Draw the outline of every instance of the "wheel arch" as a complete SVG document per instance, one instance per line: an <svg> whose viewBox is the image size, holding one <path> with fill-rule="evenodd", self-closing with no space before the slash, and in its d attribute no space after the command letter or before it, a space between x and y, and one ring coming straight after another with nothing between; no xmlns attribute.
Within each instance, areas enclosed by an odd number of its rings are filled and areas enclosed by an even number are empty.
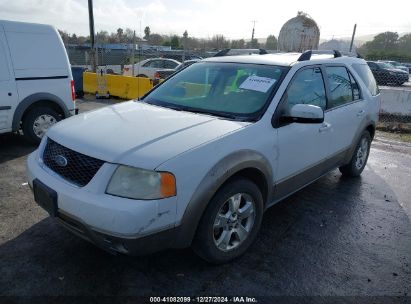
<svg viewBox="0 0 411 304"><path fill-rule="evenodd" d="M182 248L190 246L196 232L202 216L209 202L219 189L227 183L235 179L240 177L249 179L255 183L262 193L265 206L272 194L272 184L273 176L270 163L261 153L250 150L240 150L229 155L222 159L210 169L194 192L192 197L186 208L182 219L177 229L177 234L174 247L178 248Z"/></svg>
<svg viewBox="0 0 411 304"><path fill-rule="evenodd" d="M18 105L14 113L13 118L12 127L12 131L16 131L19 130L21 121L22 121L27 113L35 107L42 106L48 107L54 110L65 118L71 115L65 104L60 98L52 94L48 93L37 93L28 96L21 101Z"/></svg>
<svg viewBox="0 0 411 304"><path fill-rule="evenodd" d="M364 123L362 127L358 129L358 132L356 133L346 156L344 159L343 164L344 165L350 162L359 141L364 131L366 131L370 133L371 139L372 141L375 135L376 125L374 121L370 120L369 120L365 123Z"/></svg>

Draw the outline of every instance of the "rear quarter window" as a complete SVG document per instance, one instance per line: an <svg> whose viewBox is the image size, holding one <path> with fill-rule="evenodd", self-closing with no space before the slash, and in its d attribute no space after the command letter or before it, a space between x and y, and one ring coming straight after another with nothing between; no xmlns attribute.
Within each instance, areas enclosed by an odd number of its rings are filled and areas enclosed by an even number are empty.
<svg viewBox="0 0 411 304"><path fill-rule="evenodd" d="M365 63L363 64L353 64L352 66L354 70L355 70L362 80L368 89L371 94L371 95L375 96L379 94L379 90L378 86L369 66Z"/></svg>

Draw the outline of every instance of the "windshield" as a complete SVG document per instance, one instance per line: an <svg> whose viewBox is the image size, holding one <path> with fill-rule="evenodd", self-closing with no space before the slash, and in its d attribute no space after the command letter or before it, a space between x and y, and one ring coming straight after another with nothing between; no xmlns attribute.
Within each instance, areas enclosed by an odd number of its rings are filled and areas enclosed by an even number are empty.
<svg viewBox="0 0 411 304"><path fill-rule="evenodd" d="M174 76L161 85L144 98L144 102L174 109L194 112L203 113L235 119L256 119L265 110L265 106L268 102L271 93L278 87L282 74L286 71L285 67L262 65L231 63L200 62L190 66Z"/></svg>
<svg viewBox="0 0 411 304"><path fill-rule="evenodd" d="M382 63L378 63L378 65L382 68L389 69L393 69L396 68L392 65L388 63L380 62Z"/></svg>
<svg viewBox="0 0 411 304"><path fill-rule="evenodd" d="M401 66L401 64L398 64L400 63L393 61L389 61L391 62L386 62L389 64L395 67Z"/></svg>

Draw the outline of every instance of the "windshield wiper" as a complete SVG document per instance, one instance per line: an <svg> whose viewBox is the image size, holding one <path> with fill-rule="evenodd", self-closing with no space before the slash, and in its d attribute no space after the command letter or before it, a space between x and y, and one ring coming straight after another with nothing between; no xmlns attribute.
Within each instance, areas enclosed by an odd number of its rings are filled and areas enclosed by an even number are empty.
<svg viewBox="0 0 411 304"><path fill-rule="evenodd" d="M233 120L238 120L243 121L247 119L243 117L239 117L234 114L223 112L216 111L205 109L197 108L181 105L174 105L167 103L168 104L159 103L161 104L156 103L152 103L146 100L145 102L149 104L156 105L163 107L172 109L178 111L184 111L193 113L204 114L209 114L209 115L221 117L226 118Z"/></svg>
<svg viewBox="0 0 411 304"><path fill-rule="evenodd" d="M236 120L240 119L235 115L230 113L224 112L213 111L211 110L199 109L193 108L195 109L190 108L189 111L195 113L205 114L209 114L215 116L217 116Z"/></svg>

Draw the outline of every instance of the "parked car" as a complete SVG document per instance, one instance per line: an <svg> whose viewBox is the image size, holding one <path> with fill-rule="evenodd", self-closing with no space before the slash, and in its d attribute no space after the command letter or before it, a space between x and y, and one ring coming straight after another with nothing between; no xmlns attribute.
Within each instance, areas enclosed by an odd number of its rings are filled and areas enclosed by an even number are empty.
<svg viewBox="0 0 411 304"><path fill-rule="evenodd" d="M192 64L197 62L201 60L199 59L195 59L193 60L187 60L183 62L174 69L168 69L160 70L156 71L154 75L154 79L153 84L156 85L176 72L177 72L188 66L192 65Z"/></svg>
<svg viewBox="0 0 411 304"><path fill-rule="evenodd" d="M83 85L83 73L87 71L87 68L83 67L71 67L71 70L74 82L74 85L76 97L82 97L84 96Z"/></svg>
<svg viewBox="0 0 411 304"><path fill-rule="evenodd" d="M167 69L174 69L181 63L178 61L173 59L161 58L150 58L152 59L147 59L140 62L134 65L134 75L138 77L144 77L154 79L155 72L160 70ZM132 76L132 72L133 66L131 65L125 65L123 75L126 76Z"/></svg>
<svg viewBox="0 0 411 304"><path fill-rule="evenodd" d="M47 25L8 21L0 20L0 133L13 132L22 129L26 138L33 143L39 143L41 139L50 126L60 120L76 113L74 84L67 54L63 43L57 30L51 26Z"/></svg>
<svg viewBox="0 0 411 304"><path fill-rule="evenodd" d="M378 84L383 85L392 84L397 85L401 85L408 81L409 77L408 73L402 70L396 68L390 64L385 62L381 62L367 61L368 64Z"/></svg>
<svg viewBox="0 0 411 304"><path fill-rule="evenodd" d="M396 69L399 69L404 71L408 73L409 73L409 68L403 64L396 61L384 60L379 60L379 62L383 62L387 63L391 65Z"/></svg>
<svg viewBox="0 0 411 304"><path fill-rule="evenodd" d="M402 65L406 66L408 68L409 72L410 75L411 73L411 63L402 63Z"/></svg>
<svg viewBox="0 0 411 304"><path fill-rule="evenodd" d="M380 98L377 84L364 59L340 56L336 51L330 59L309 51L303 54L223 57L208 58L178 73L155 88L143 98L107 107L60 122L49 131L38 149L28 157L28 179L36 201L65 227L72 232L110 252L141 254L168 248L182 248L191 246L199 256L212 263L224 263L242 255L256 238L266 209L336 168L345 176L359 176L365 167L374 135L380 106Z"/></svg>

